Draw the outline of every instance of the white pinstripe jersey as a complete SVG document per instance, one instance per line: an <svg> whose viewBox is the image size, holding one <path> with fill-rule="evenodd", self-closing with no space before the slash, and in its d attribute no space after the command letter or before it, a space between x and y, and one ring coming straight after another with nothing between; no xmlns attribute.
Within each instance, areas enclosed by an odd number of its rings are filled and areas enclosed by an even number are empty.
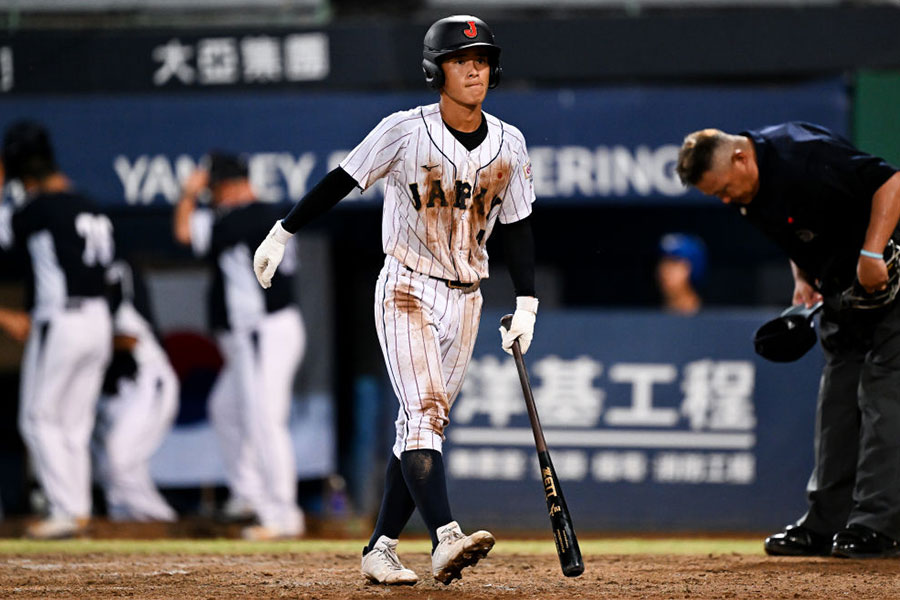
<svg viewBox="0 0 900 600"><path fill-rule="evenodd" d="M365 190L381 177L386 177L382 224L382 250L414 271L439 278L472 283L489 276L485 244L497 219L504 224L521 220L531 213L534 196L530 162L524 138L518 129L486 113L488 132L486 139L470 153L452 134L441 119L439 104L434 104L388 115L339 165Z"/></svg>

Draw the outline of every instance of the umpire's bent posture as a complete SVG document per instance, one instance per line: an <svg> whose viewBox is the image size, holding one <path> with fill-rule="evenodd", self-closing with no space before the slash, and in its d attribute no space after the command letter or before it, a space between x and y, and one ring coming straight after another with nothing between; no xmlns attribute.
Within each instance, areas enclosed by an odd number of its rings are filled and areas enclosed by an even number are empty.
<svg viewBox="0 0 900 600"><path fill-rule="evenodd" d="M818 395L815 440L815 466L807 487L809 510L795 523L764 540L767 553L775 555L828 555L851 558L900 555L900 302L894 301L900 281L891 239L900 241L897 225L900 214L900 173L883 160L865 153L823 127L801 122L792 122L731 135L712 128L688 134L681 149L677 169L682 181L737 208L741 215L779 245L789 256L794 279L793 304L825 301L820 330L826 362Z"/></svg>

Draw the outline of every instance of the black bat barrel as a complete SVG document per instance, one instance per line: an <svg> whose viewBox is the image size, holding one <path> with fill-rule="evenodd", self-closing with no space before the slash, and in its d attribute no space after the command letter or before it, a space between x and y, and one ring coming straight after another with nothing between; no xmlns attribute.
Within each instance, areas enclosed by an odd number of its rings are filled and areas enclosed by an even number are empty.
<svg viewBox="0 0 900 600"><path fill-rule="evenodd" d="M556 546L563 574L568 577L575 577L581 575L584 571L584 564L569 511L566 504L559 481L547 450L538 453L539 464L544 485L546 502Z"/></svg>

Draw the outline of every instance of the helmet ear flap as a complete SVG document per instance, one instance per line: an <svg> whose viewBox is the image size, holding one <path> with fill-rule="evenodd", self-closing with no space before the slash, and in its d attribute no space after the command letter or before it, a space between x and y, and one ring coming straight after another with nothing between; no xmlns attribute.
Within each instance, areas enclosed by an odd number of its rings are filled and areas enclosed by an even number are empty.
<svg viewBox="0 0 900 600"><path fill-rule="evenodd" d="M443 86L444 80L443 72L440 66L426 57L422 62L422 66L425 76L426 84L433 89L439 89Z"/></svg>
<svg viewBox="0 0 900 600"><path fill-rule="evenodd" d="M489 79L489 88L492 89L496 87L499 83L501 78L502 72L502 67L498 64L494 64L491 69Z"/></svg>

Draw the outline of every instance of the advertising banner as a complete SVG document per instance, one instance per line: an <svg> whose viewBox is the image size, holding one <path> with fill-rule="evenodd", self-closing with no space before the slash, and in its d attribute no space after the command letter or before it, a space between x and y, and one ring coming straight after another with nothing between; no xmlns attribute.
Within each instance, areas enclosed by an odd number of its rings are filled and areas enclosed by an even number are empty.
<svg viewBox="0 0 900 600"><path fill-rule="evenodd" d="M377 3L362 3L322 19L329 11L317 11L309 4L328 5L327 0L239 0L255 7L250 12L235 9L236 0L165 0L194 4L193 10L172 12L153 10L152 3L164 0L0 0L0 12L11 2L0 36L0 95L59 94L215 94L223 92L291 92L319 90L423 90L422 41L431 20L424 13L413 16L409 11L387 11L378 19L370 18ZM900 13L890 1L790 0L555 0L554 8L600 3L604 10L513 11L496 8L484 14L502 50L503 88L511 89L620 82L781 82L842 75L861 68L881 68L900 64L900 45L894 43L900 26ZM655 10L656 4L731 4L729 10ZM137 9L92 15L86 4L98 10L115 4L141 6ZM523 7L547 5L541 0L499 0ZM786 10L776 4L802 5L802 10ZM40 11L53 8L57 14L43 18ZM487 4L471 4L476 13ZM436 2L461 4L456 0L432 0ZM653 10L637 10L642 3Z"/></svg>
<svg viewBox="0 0 900 600"><path fill-rule="evenodd" d="M818 346L797 363L774 364L754 355L751 340L754 330L778 312L772 310L706 311L694 317L674 317L655 312L546 312L539 314L534 342L525 357L545 437L577 530L754 530L780 527L804 514L804 488L812 467L812 437L817 389L823 358ZM454 516L473 524L534 529L549 527L532 432L513 359L500 350L497 329L501 314L484 313L475 353L463 388L454 405L444 447Z"/></svg>
<svg viewBox="0 0 900 600"><path fill-rule="evenodd" d="M224 149L248 154L253 184L262 200L273 202L295 202L346 155L386 114L437 101L434 93L293 93L277 94L156 95L142 96L7 97L0 99L0 127L27 116L49 126L62 168L77 184L110 206L171 205L177 201L181 183L210 149ZM610 203L713 202L684 189L674 171L678 148L685 134L707 126L733 131L789 120L807 120L846 134L849 119L844 85L837 79L810 84L782 86L617 87L491 92L484 109L521 129L528 143L537 196L548 205ZM362 194L352 194L341 206L379 203L380 192L377 186Z"/></svg>

